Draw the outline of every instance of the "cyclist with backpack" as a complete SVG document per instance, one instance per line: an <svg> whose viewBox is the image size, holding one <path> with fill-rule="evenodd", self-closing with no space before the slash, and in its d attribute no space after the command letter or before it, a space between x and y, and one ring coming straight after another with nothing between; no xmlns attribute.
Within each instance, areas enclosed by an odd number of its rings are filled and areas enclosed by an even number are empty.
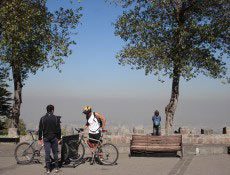
<svg viewBox="0 0 230 175"><path fill-rule="evenodd" d="M87 115L86 116L86 120L87 120L86 124L83 128L82 127L83 131L87 128L89 128L89 146L94 149L92 150L95 152L97 147L98 141L95 140L98 140L99 140L101 136L100 129L100 128L103 129L105 128L106 120L104 116L99 113L95 112L92 112L92 108L89 106L85 106L83 110L83 114ZM92 140L93 138L94 140Z"/></svg>
<svg viewBox="0 0 230 175"><path fill-rule="evenodd" d="M152 116L153 126L153 135L160 135L160 129L161 115L160 117L159 112L160 111L156 110L153 117Z"/></svg>

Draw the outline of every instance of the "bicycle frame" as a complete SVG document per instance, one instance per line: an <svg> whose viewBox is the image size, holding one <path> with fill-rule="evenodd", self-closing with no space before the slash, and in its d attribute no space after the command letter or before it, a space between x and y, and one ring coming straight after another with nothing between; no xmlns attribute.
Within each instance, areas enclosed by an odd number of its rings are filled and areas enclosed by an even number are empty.
<svg viewBox="0 0 230 175"><path fill-rule="evenodd" d="M89 149L90 149L91 153L95 154L99 154L92 149L94 148L91 148L85 139L86 138L88 138L84 136L84 135L80 130L76 129L74 129L78 131L79 135L81 135L79 140L78 144L82 143L82 142L86 144ZM90 138L87 139L90 140L96 141L99 142L95 145L97 145L97 149L102 143L102 141L101 141L103 138L103 132L101 132L101 136L99 140Z"/></svg>
<svg viewBox="0 0 230 175"><path fill-rule="evenodd" d="M32 142L29 144L28 148L23 151L26 152L30 147L34 147L31 145L35 145L33 144L38 140L36 139L35 139L32 133L32 131L28 131L32 138ZM40 154L40 152L44 146L43 144L39 149L34 149L34 154L35 156L39 156Z"/></svg>

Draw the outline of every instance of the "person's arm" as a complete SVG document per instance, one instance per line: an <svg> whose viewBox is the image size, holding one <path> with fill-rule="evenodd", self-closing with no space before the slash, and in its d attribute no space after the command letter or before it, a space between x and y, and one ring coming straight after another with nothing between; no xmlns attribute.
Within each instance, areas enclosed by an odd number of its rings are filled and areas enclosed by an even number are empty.
<svg viewBox="0 0 230 175"><path fill-rule="evenodd" d="M106 118L102 115L99 113L97 113L95 112L96 117L102 121L102 129L104 129L106 124Z"/></svg>
<svg viewBox="0 0 230 175"><path fill-rule="evenodd" d="M61 139L61 125L60 122L61 124L60 118L61 120L61 116L56 116L57 118L57 138L59 142Z"/></svg>
<svg viewBox="0 0 230 175"><path fill-rule="evenodd" d="M42 119L41 117L39 124L38 137L38 144L43 144L42 138L43 128L43 124Z"/></svg>
<svg viewBox="0 0 230 175"><path fill-rule="evenodd" d="M41 117L39 124L38 138L38 140L42 140L43 126L42 118Z"/></svg>
<svg viewBox="0 0 230 175"><path fill-rule="evenodd" d="M84 128L82 128L84 132L88 127L88 124L86 122L85 126L82 127Z"/></svg>
<svg viewBox="0 0 230 175"><path fill-rule="evenodd" d="M89 126L88 119L86 123L82 128L82 130L85 131L88 127Z"/></svg>

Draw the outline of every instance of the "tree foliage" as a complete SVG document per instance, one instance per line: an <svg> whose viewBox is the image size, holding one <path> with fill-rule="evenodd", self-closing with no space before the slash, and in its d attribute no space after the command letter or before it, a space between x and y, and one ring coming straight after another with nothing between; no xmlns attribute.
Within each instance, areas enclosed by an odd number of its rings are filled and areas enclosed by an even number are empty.
<svg viewBox="0 0 230 175"><path fill-rule="evenodd" d="M11 97L12 93L8 91L9 85L7 83L7 72L6 68L2 66L0 62L0 116L9 116L11 112L12 106L12 99Z"/></svg>
<svg viewBox="0 0 230 175"><path fill-rule="evenodd" d="M53 12L48 11L46 4L48 0L11 0L13 1L3 0L0 9L0 55L0 61L7 63L11 66L15 65L20 71L22 79L23 80L28 77L28 73L36 73L37 69L54 66L58 68L60 64L64 64L63 57L68 57L71 53L69 45L76 44L70 37L73 33L71 31L79 24L79 20L81 16L80 12L81 8L65 9L61 7L60 9Z"/></svg>
<svg viewBox="0 0 230 175"><path fill-rule="evenodd" d="M64 63L63 58L69 56L72 52L70 48L71 45L76 44L71 38L73 31L77 26L79 24L81 7L74 7L65 9L61 7L53 12L49 11L47 7L47 0L0 0L0 61L9 66L12 71L12 78L14 82L14 96L12 113L12 117L15 121L14 124L16 128L19 124L20 108L22 101L22 88L24 84L24 80L32 73L35 74L40 69L53 66L58 69L60 65Z"/></svg>
<svg viewBox="0 0 230 175"><path fill-rule="evenodd" d="M172 78L173 76L173 68L175 65L179 68L181 76L188 80L195 77L200 73L213 78L221 78L225 77L227 68L224 57L229 58L230 54L230 12L230 2L226 0L163 0L123 0L123 7L128 9L119 18L115 24L115 34L119 36L128 43L118 55L119 63L132 65L138 69L145 69L146 74L154 72L157 76L159 72Z"/></svg>
<svg viewBox="0 0 230 175"><path fill-rule="evenodd" d="M132 68L141 69L145 70L146 75L153 73L158 76L160 81L162 81L162 77L167 76L172 79L172 92L169 104L165 107L166 117L166 129L172 126L173 117L177 106L179 94L179 82L181 77L187 80L194 78L200 74L216 79L226 79L228 83L226 60L230 57L230 0L139 0L116 0L120 2L125 10L122 15L118 18L115 24L115 34L123 39L127 43L117 56L119 64L125 65L127 64L132 66Z"/></svg>
<svg viewBox="0 0 230 175"><path fill-rule="evenodd" d="M0 135L3 134L1 135L6 135L8 134L8 130L11 126L12 120L7 118L3 119L5 120L0 120L0 128L1 132ZM21 119L19 121L19 125L18 130L21 136L22 135L26 135L26 126L25 122Z"/></svg>

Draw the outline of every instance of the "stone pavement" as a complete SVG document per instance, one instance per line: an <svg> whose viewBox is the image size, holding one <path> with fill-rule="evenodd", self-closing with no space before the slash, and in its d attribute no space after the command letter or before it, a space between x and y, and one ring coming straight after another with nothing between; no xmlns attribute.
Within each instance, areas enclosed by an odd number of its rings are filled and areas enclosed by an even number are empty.
<svg viewBox="0 0 230 175"><path fill-rule="evenodd" d="M61 168L60 175L124 175L184 175L230 175L230 155L226 154L208 155L198 155L200 156L193 155L185 156L182 160L177 157L135 157L129 158L127 154L120 154L117 165L111 166L104 166L96 164L95 165L91 165L87 162L78 166L74 168L70 167L65 167ZM39 164L21 165L17 165L13 155L14 153L15 144L0 143L0 175L44 175L44 165ZM51 174L57 174L52 172Z"/></svg>

